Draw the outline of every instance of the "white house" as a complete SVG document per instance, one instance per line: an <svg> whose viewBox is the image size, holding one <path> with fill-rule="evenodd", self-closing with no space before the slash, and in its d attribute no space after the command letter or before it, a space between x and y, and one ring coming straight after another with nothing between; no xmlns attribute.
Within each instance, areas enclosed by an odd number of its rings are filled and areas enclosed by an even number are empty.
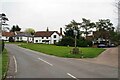
<svg viewBox="0 0 120 80"><path fill-rule="evenodd" d="M2 32L2 39L5 41L9 41L10 36L11 37L15 40L13 41L23 41L28 42L26 41L31 42L32 42L32 35L22 32Z"/></svg>
<svg viewBox="0 0 120 80"><path fill-rule="evenodd" d="M27 33L23 32L18 32L20 31L16 32L3 32L2 37L3 40L8 41L9 41L10 36L11 37L15 40L13 41L21 41L19 42L23 41L28 42L32 42L33 41L35 43L43 43L50 44L54 44L60 40L62 39L62 28L60 28L60 33L57 31L49 31L47 28L47 31L39 31L35 32L34 36L31 35Z"/></svg>
<svg viewBox="0 0 120 80"><path fill-rule="evenodd" d="M14 32L2 32L2 40L7 41L9 40L9 37L11 37L15 35Z"/></svg>
<svg viewBox="0 0 120 80"><path fill-rule="evenodd" d="M62 39L62 27L60 30L60 34L58 31L37 31L34 36L34 43L43 43L50 44L54 44L60 40Z"/></svg>
<svg viewBox="0 0 120 80"><path fill-rule="evenodd" d="M15 35L13 36L15 41L23 41L28 42L32 42L32 35L29 34L24 32L15 32Z"/></svg>

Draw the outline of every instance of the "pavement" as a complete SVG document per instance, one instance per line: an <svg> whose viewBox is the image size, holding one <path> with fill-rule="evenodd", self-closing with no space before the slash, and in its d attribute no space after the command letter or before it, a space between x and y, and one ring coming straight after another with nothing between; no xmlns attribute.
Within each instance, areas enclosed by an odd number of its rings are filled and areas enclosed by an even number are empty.
<svg viewBox="0 0 120 80"><path fill-rule="evenodd" d="M106 50L97 57L95 58L80 59L83 61L85 61L93 63L101 64L115 67L118 67L118 47L115 47L111 48L106 48Z"/></svg>
<svg viewBox="0 0 120 80"><path fill-rule="evenodd" d="M99 64L89 62L76 59L66 58L57 57L49 55L48 55L38 52L23 48L20 47L16 45L12 44L7 44L6 47L8 51L11 56L12 59L10 63L12 62L13 63L14 61L14 65L10 65L14 68L12 71L7 71L10 73L6 76L9 78L9 77L20 78L72 78L78 80L78 78L118 78L118 68L112 66ZM13 71L15 72L12 72Z"/></svg>

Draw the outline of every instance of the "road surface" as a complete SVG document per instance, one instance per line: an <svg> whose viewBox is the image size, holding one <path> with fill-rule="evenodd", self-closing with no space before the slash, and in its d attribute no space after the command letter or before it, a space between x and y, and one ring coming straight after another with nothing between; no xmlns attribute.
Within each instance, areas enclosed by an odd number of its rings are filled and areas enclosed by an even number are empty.
<svg viewBox="0 0 120 80"><path fill-rule="evenodd" d="M63 58L53 56L44 54L39 52L34 51L27 49L25 49L13 44L7 44L6 47L12 58L11 61L14 61L14 67L12 66L10 66L11 68L13 67L14 71L14 75L10 74L10 71L8 77L14 76L16 78L72 78L76 79L81 78L117 78L118 76L118 69L115 67L108 66L99 64L91 63L82 61L77 59ZM11 70L12 72L12 69Z"/></svg>

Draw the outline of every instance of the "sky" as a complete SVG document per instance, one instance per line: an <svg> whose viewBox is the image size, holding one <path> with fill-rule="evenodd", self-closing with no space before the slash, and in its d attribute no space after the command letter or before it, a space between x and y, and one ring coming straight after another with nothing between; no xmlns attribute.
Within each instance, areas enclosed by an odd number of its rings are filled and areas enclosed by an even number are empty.
<svg viewBox="0 0 120 80"><path fill-rule="evenodd" d="M36 32L37 31L42 31L47 29L47 27L52 31L57 30L58 32L60 27L62 27L64 29L66 24L69 24L70 22L70 21L74 20L77 22L82 22L82 18L90 19L93 22L95 22L99 20L100 19L110 19L114 26L117 26L117 16L115 4L115 0L1 0L0 3L0 13L5 13L6 15L9 19L8 23L10 28L14 25L19 25L22 29L23 32L26 28L34 28Z"/></svg>

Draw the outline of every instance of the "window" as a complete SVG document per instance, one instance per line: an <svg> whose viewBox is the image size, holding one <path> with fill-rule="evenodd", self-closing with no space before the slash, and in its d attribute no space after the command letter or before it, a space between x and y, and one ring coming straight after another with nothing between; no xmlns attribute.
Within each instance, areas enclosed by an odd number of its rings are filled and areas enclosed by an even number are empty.
<svg viewBox="0 0 120 80"><path fill-rule="evenodd" d="M48 37L45 38L48 39Z"/></svg>
<svg viewBox="0 0 120 80"><path fill-rule="evenodd" d="M19 40L19 37L17 37L17 40Z"/></svg>
<svg viewBox="0 0 120 80"><path fill-rule="evenodd" d="M36 44L38 41L39 40L36 40Z"/></svg>
<svg viewBox="0 0 120 80"><path fill-rule="evenodd" d="M56 38L56 35L54 35L54 38Z"/></svg>
<svg viewBox="0 0 120 80"><path fill-rule="evenodd" d="M41 38L44 39L44 37Z"/></svg>

